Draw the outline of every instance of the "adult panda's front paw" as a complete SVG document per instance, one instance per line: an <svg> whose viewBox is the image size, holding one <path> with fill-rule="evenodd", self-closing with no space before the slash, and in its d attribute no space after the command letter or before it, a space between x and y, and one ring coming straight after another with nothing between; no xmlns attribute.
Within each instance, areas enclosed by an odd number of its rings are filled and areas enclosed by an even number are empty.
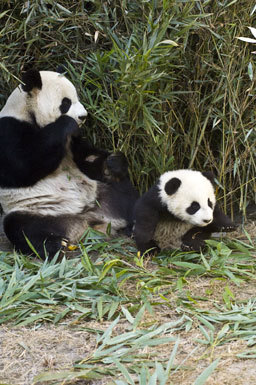
<svg viewBox="0 0 256 385"><path fill-rule="evenodd" d="M60 126L61 125L63 132L68 136L76 136L78 135L80 130L79 127L78 123L71 117L67 115L62 115L57 119L56 124L57 122Z"/></svg>
<svg viewBox="0 0 256 385"><path fill-rule="evenodd" d="M104 175L107 180L112 181L119 181L127 177L128 173L128 162L124 154L120 152L116 152L111 154L106 158L104 170Z"/></svg>

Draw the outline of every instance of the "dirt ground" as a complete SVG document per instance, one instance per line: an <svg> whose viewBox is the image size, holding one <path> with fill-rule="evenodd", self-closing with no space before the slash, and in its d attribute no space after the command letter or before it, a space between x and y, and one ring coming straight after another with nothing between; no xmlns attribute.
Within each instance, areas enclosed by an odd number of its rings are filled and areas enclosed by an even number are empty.
<svg viewBox="0 0 256 385"><path fill-rule="evenodd" d="M49 324L43 324L30 327L14 327L6 325L0 327L0 385L32 385L34 376L48 370L56 370L71 369L74 363L83 359L91 354L96 349L96 334L89 332L88 328L104 330L111 324L107 321L99 322L83 322L74 324L72 319L67 319L56 326ZM246 342L240 339L217 346L206 346L195 341L203 337L197 325L193 322L193 327L188 331L179 331L180 342L175 363L179 364L184 361L183 367L170 377L170 384L181 385L191 385L202 371L216 358L221 358L220 363L205 384L211 385L256 385L256 359L245 359L237 358L237 354L247 350ZM214 293L215 302L218 297L222 300L222 295L226 282L203 277L189 278L187 288L192 296L203 295L210 290ZM173 307L160 306L155 309L154 322L162 323L177 319L181 315L176 313L176 293L172 293L174 297L169 300L173 303ZM239 288L230 282L229 286L237 300L255 298L255 282L244 283ZM160 355L168 359L174 346L174 342L155 348L147 348L143 353L154 351L156 358ZM0 249L5 250L11 249L9 244L0 230ZM111 383L111 378L107 377L103 380L89 382L94 385L105 385ZM117 333L123 333L127 331L127 321L120 321ZM256 222L252 220L248 229L255 239L256 227ZM211 309L211 300L202 303L207 309ZM83 380L78 382L72 382L72 384L84 385L89 383ZM146 314L144 321L149 322L152 315ZM241 233L238 231L235 237L242 237Z"/></svg>
<svg viewBox="0 0 256 385"><path fill-rule="evenodd" d="M89 356L96 349L96 335L81 329L88 328L105 330L109 326L110 322L88 322L73 326L71 318L59 326L47 325L36 327L28 327L14 328L5 325L0 328L0 350L1 354L0 369L0 383L15 385L31 385L36 374L49 370L71 369L73 364ZM170 384L181 385L192 385L197 376L216 358L221 358L220 363L206 383L212 385L256 385L256 370L255 359L240 359L235 356L246 349L246 342L239 340L215 347L207 347L196 342L196 339L202 339L202 335L196 326L188 332L179 332L180 341L175 363L180 364L184 359L184 365L170 379ZM153 318L158 320L160 324L177 318L176 311L160 307ZM154 349L156 358L160 354L162 358L168 359L174 346L173 342L157 348L147 348L142 353L148 353ZM111 383L111 378L107 377L100 381L92 381L91 384L98 385L103 385ZM123 321L119 326L118 333L127 332L127 322ZM248 294L255 295L255 288L248 285L244 288ZM190 283L190 288L201 286L201 283L193 279ZM204 287L207 288L207 283L204 279ZM87 383L79 381L79 385Z"/></svg>

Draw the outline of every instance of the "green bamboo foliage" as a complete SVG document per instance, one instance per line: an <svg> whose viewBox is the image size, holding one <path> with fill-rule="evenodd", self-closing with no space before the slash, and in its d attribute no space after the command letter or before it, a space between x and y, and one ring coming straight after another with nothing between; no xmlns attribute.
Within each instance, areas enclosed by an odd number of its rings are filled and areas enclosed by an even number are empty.
<svg viewBox="0 0 256 385"><path fill-rule="evenodd" d="M38 0L22 2L10 1L0 3L1 38L0 43L1 55L0 68L1 88L0 101L2 106L11 91L17 84L22 70L29 66L55 70L59 64L66 68L67 74L77 87L82 101L90 112L83 133L97 145L105 148L123 151L129 159L132 179L142 193L151 186L159 175L168 169L190 167L202 170L212 170L218 178L218 191L221 202L228 211L240 208L245 214L248 203L255 201L255 103L254 80L255 65L252 46L236 38L246 34L248 25L253 24L253 1L216 1L154 0L142 1L108 0L66 1Z"/></svg>

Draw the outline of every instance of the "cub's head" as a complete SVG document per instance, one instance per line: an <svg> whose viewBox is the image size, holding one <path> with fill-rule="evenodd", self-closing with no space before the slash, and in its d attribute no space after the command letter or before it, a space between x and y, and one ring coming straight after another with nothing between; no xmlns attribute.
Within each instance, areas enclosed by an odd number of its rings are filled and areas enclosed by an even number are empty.
<svg viewBox="0 0 256 385"><path fill-rule="evenodd" d="M48 124L53 122L63 114L68 115L76 120L79 125L86 118L87 112L81 103L79 102L76 90L73 84L61 74L51 71L38 71L33 69L25 72L22 78L23 84L15 89L8 99L4 107L0 113L0 117L6 116L10 116L20 120L26 121L31 123L36 122L38 126L43 127Z"/></svg>
<svg viewBox="0 0 256 385"><path fill-rule="evenodd" d="M160 178L158 188L159 186L159 194L162 203L167 206L168 211L174 215L177 218L183 221L191 223L193 225L202 227L207 225L213 221L213 212L216 201L213 185L213 176L209 173L204 173L187 169L182 170L177 170L164 173Z"/></svg>

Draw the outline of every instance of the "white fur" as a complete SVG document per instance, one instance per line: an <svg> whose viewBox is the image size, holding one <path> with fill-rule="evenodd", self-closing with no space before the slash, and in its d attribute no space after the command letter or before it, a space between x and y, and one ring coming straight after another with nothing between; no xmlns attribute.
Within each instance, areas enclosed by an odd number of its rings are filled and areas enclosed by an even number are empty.
<svg viewBox="0 0 256 385"><path fill-rule="evenodd" d="M212 183L199 171L184 169L182 170L170 171L163 174L160 178L159 182L160 198L162 203L166 204L169 211L176 217L181 220L197 226L205 226L213 220L213 211L216 201L214 190ZM173 178L177 178L182 182L176 193L170 196L166 193L164 188L166 183ZM194 200L200 204L200 209L193 215L188 214L186 210ZM209 207L208 202L208 198L212 203L212 208ZM207 223L203 221L210 221Z"/></svg>
<svg viewBox="0 0 256 385"><path fill-rule="evenodd" d="M95 198L97 194L97 182L90 179L80 172L70 157L66 157L56 171L47 177L41 180L31 187L6 189L0 189L0 199L4 212L7 214L13 211L26 211L34 214L51 215L55 216L65 214L77 214L82 212L85 206L92 207L95 205Z"/></svg>
<svg viewBox="0 0 256 385"><path fill-rule="evenodd" d="M45 178L39 181L33 186L24 188L0 189L0 200L5 214L15 211L25 211L33 214L58 216L61 215L74 215L76 220L70 221L67 235L74 241L78 240L88 226L88 221L94 219L105 223L105 228L111 221L111 227L114 231L126 226L126 221L122 219L114 217L109 208L104 193L108 186L90 179L79 170L72 158L72 154L68 151L66 156L56 171ZM31 112L35 116L37 124L43 127L48 124L54 122L61 114L59 107L64 97L71 99L72 104L67 114L81 124L80 116L86 116L87 112L78 99L77 93L73 84L62 75L51 71L41 71L42 89L34 89L28 93L23 91L20 85L12 93L0 113L0 117L12 117L32 123ZM99 195L103 195L103 202L98 203L97 200Z"/></svg>
<svg viewBox="0 0 256 385"><path fill-rule="evenodd" d="M177 220L160 220L157 225L154 235L154 239L161 250L164 249L179 249L182 244L182 236L194 226L190 223Z"/></svg>
<svg viewBox="0 0 256 385"><path fill-rule="evenodd" d="M40 71L40 75L42 80L42 90L34 89L29 93L23 91L21 86L17 87L12 93L0 113L0 117L4 117L8 116L29 122L31 122L31 116L30 112L32 112L35 116L37 124L41 127L53 122L61 115L59 108L61 102L64 97L71 99L72 104L66 115L74 118L79 125L81 122L80 116L87 116L87 111L79 101L76 90L73 84L61 74L51 71Z"/></svg>
<svg viewBox="0 0 256 385"><path fill-rule="evenodd" d="M209 224L213 219L213 211L216 201L213 185L201 172L187 169L171 171L165 173L160 177L159 184L159 193L162 203L166 204L169 212L173 214L174 218L172 219L160 219L157 225L154 235L154 239L161 249L179 249L182 244L182 236L188 231L195 226L203 227L207 225L204 220L210 221ZM164 188L167 182L173 178L177 178L182 182L176 193L169 195L166 193ZM195 214L191 215L186 212L186 210L194 200L199 203L201 207ZM212 203L212 208L209 207L208 202L208 198Z"/></svg>

